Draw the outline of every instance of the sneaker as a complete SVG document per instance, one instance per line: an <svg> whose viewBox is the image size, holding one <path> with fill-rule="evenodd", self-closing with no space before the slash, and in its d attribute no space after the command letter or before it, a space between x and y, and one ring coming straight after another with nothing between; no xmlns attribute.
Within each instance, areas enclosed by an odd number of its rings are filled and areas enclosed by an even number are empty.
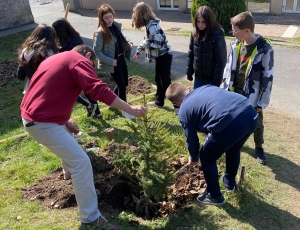
<svg viewBox="0 0 300 230"><path fill-rule="evenodd" d="M81 223L81 226L98 226L105 227L106 223L108 223L108 222L101 214L95 221L88 223ZM100 228L103 229L105 228Z"/></svg>
<svg viewBox="0 0 300 230"><path fill-rule="evenodd" d="M159 105L155 102L147 102L148 107L149 106L154 106L162 108L160 107L164 107Z"/></svg>
<svg viewBox="0 0 300 230"><path fill-rule="evenodd" d="M257 157L257 161L261 164L264 164L265 165L267 160L266 159L264 152L264 149L262 148L255 148L255 153Z"/></svg>
<svg viewBox="0 0 300 230"><path fill-rule="evenodd" d="M216 198L212 198L210 195L210 193L206 192L202 194L197 197L197 201L198 201L203 204L212 205L220 206L225 204L226 202L225 198L221 195L220 197Z"/></svg>
<svg viewBox="0 0 300 230"><path fill-rule="evenodd" d="M229 186L226 180L226 179L224 174L222 177L222 182L225 187L227 192L230 193L232 193L236 191L236 190L235 186Z"/></svg>
<svg viewBox="0 0 300 230"><path fill-rule="evenodd" d="M83 134L84 133L80 132L76 134L73 133L72 135L75 140L79 140L83 135Z"/></svg>
<svg viewBox="0 0 300 230"><path fill-rule="evenodd" d="M86 107L87 113L87 117L93 116L95 113L96 107L97 109L97 104L93 104L91 103L90 105Z"/></svg>
<svg viewBox="0 0 300 230"><path fill-rule="evenodd" d="M101 113L93 115L93 118L96 119L97 119L101 120L102 118L102 114Z"/></svg>
<svg viewBox="0 0 300 230"><path fill-rule="evenodd" d="M174 111L175 115L178 115L179 111L180 108L174 108Z"/></svg>

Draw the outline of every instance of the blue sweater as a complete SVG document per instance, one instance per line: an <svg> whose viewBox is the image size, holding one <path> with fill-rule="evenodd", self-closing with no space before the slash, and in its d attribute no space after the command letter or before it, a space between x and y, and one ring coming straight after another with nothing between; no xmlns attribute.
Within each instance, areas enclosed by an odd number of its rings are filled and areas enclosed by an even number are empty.
<svg viewBox="0 0 300 230"><path fill-rule="evenodd" d="M205 133L206 134L215 132L219 133L237 117L242 112L249 106L252 106L247 98L239 94L227 91L215 86L209 85L205 85L194 90L186 96L180 107L179 114L179 119L186 137L186 144L193 162L197 162L199 159L199 154L200 146L197 132Z"/></svg>

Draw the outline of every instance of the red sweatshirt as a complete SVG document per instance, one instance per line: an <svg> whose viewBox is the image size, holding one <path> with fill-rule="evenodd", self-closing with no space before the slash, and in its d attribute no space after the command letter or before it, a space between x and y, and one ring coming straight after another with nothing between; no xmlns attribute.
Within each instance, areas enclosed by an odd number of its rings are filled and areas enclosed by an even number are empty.
<svg viewBox="0 0 300 230"><path fill-rule="evenodd" d="M29 88L24 96L20 107L21 111L21 116L25 119L31 121L57 123L63 125L68 121L72 112L72 108L75 102L82 90L94 100L98 100L108 105L109 105L115 100L116 96L105 84L97 78L95 71L89 60L77 52L75 51L68 51L51 56L43 61L31 79Z"/></svg>

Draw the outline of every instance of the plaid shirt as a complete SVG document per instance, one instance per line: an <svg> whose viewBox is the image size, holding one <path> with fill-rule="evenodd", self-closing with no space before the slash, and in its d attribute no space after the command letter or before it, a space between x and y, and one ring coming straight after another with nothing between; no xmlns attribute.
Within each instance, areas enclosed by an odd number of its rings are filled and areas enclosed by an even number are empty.
<svg viewBox="0 0 300 230"><path fill-rule="evenodd" d="M155 58L163 55L168 52L168 53L172 55L171 46L167 44L168 42L166 38L165 34L159 25L160 20L158 19L156 20L151 20L147 26L146 27L146 34L145 38L137 48L137 49L136 53L139 54L143 52L145 52L145 61L147 62L151 62L155 61Z"/></svg>

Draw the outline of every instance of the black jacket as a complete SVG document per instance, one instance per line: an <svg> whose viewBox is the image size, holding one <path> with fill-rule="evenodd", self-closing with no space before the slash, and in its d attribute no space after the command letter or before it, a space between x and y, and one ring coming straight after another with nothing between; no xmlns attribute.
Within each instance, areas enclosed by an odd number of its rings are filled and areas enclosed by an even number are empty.
<svg viewBox="0 0 300 230"><path fill-rule="evenodd" d="M227 55L224 30L220 31L214 30L214 34L210 37L205 40L199 39L195 39L192 32L190 40L186 70L187 78L192 81L192 75L195 74L195 77L199 78L202 82L206 83L210 83L218 87L221 84L223 76L223 71L226 64Z"/></svg>

